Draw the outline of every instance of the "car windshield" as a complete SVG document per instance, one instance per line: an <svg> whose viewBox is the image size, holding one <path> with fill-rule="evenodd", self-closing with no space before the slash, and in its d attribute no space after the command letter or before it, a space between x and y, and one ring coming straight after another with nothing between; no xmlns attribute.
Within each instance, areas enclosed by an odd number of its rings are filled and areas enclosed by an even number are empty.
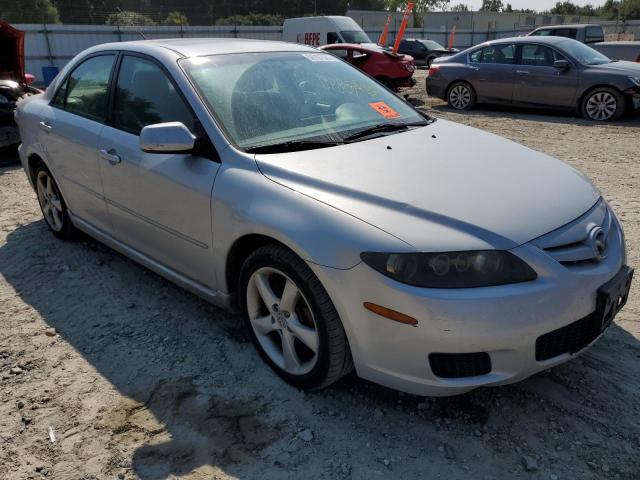
<svg viewBox="0 0 640 480"><path fill-rule="evenodd" d="M200 94L208 104L213 115L238 147L247 150L278 144L299 145L303 140L309 145L340 143L373 127L386 126L419 125L428 123L428 119L387 89L335 56L322 52L270 52L266 53L244 53L198 57L181 60L180 64L192 80Z"/></svg>
<svg viewBox="0 0 640 480"><path fill-rule="evenodd" d="M598 65L610 63L612 60L590 47L582 43L575 40L565 40L558 43L558 47L575 58L576 60L585 65Z"/></svg>
<svg viewBox="0 0 640 480"><path fill-rule="evenodd" d="M341 31L340 33L345 43L372 43L366 33L360 30L356 30L354 31Z"/></svg>
<svg viewBox="0 0 640 480"><path fill-rule="evenodd" d="M420 42L424 45L430 50L443 50L444 48L443 46L436 42L431 40L420 40Z"/></svg>

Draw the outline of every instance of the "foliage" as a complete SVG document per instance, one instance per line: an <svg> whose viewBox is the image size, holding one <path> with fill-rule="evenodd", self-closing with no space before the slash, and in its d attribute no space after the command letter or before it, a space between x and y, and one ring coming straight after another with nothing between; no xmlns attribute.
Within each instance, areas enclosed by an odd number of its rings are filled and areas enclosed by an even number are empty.
<svg viewBox="0 0 640 480"><path fill-rule="evenodd" d="M501 0L483 0L482 5L480 9L480 11L484 11L499 12L503 10L504 6L503 1Z"/></svg>
<svg viewBox="0 0 640 480"><path fill-rule="evenodd" d="M231 26L235 25L244 26L281 26L284 21L284 16L271 14L261 14L251 13L246 15L236 15L224 18L221 18L216 21L216 25L224 25Z"/></svg>
<svg viewBox="0 0 640 480"><path fill-rule="evenodd" d="M143 26L151 26L157 24L152 19L147 16L131 11L120 11L120 12L109 15L106 19L105 23L109 25L134 26L142 25Z"/></svg>
<svg viewBox="0 0 640 480"><path fill-rule="evenodd" d="M466 4L460 3L461 4L454 5L451 9L451 11L456 12L469 12L470 10L468 6Z"/></svg>
<svg viewBox="0 0 640 480"><path fill-rule="evenodd" d="M414 23L413 27L421 27L423 16L427 11L444 10L449 4L451 0L413 0L414 6ZM385 7L391 11L404 11L409 2L405 0L385 0Z"/></svg>
<svg viewBox="0 0 640 480"><path fill-rule="evenodd" d="M171 11L162 23L165 25L178 26L182 25L183 26L187 26L189 25L187 17L179 11Z"/></svg>
<svg viewBox="0 0 640 480"><path fill-rule="evenodd" d="M559 1L549 12L553 14L564 15L579 15L594 16L596 12L595 8L590 4L583 6L579 6L574 4L570 1Z"/></svg>
<svg viewBox="0 0 640 480"><path fill-rule="evenodd" d="M0 0L0 18L11 23L60 23L60 19L59 12L55 5L49 0Z"/></svg>

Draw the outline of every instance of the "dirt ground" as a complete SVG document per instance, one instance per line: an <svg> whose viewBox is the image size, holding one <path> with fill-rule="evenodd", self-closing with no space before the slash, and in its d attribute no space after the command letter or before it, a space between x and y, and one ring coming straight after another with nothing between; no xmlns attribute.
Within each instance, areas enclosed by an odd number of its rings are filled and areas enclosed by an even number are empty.
<svg viewBox="0 0 640 480"><path fill-rule="evenodd" d="M58 241L47 230L23 171L5 155L0 164L0 478L101 479L229 479L340 478L503 479L640 479L640 278L636 281L628 305L602 339L591 350L573 361L510 387L480 389L456 398L425 399L406 395L351 377L323 392L306 394L286 385L272 374L238 327L238 317L215 308L90 239L73 243ZM436 116L482 128L567 161L592 178L625 225L629 265L640 267L640 118L627 118L613 125L597 125L569 116L482 108L465 115L423 97L423 73L411 96Z"/></svg>

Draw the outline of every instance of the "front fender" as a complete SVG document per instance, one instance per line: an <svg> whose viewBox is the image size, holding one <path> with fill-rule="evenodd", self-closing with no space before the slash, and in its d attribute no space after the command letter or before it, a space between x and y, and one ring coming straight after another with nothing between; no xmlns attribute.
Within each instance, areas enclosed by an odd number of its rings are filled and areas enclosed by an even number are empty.
<svg viewBox="0 0 640 480"><path fill-rule="evenodd" d="M223 160L222 166L214 185L212 199L213 229L213 250L216 266L216 276L220 290L227 291L226 280L226 260L234 243L244 236L257 234L272 238L288 247L305 261L326 267L341 269L349 269L360 263L360 252L369 250L402 252L415 250L412 246L384 231L333 207L277 183L265 177L259 170L254 160L242 162L232 162Z"/></svg>

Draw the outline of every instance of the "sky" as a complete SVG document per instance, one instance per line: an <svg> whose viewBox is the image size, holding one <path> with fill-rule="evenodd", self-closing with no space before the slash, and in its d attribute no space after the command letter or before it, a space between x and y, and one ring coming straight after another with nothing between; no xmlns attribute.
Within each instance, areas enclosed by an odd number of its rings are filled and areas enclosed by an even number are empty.
<svg viewBox="0 0 640 480"><path fill-rule="evenodd" d="M540 11L546 10L552 8L556 4L558 0L503 0L503 4L511 3L514 9L529 8ZM482 4L482 0L451 0L450 4L453 5L460 3L466 4L473 10L478 10ZM573 0L573 3L580 5L584 5L590 3L594 6L599 6L605 3L605 0Z"/></svg>

